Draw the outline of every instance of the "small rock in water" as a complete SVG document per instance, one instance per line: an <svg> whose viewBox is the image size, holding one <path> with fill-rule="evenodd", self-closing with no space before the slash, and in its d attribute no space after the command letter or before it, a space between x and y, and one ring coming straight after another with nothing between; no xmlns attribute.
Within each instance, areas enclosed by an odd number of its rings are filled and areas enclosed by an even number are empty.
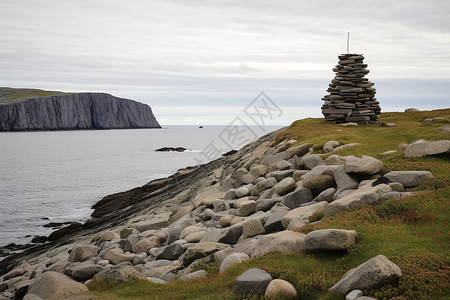
<svg viewBox="0 0 450 300"><path fill-rule="evenodd" d="M154 151L159 152L183 152L187 150L186 148L180 147L165 147L157 149Z"/></svg>
<svg viewBox="0 0 450 300"><path fill-rule="evenodd" d="M36 235L32 240L31 242L34 243L45 243L47 240L47 236L42 236Z"/></svg>
<svg viewBox="0 0 450 300"><path fill-rule="evenodd" d="M68 221L70 222L51 222L44 225L42 226L45 227L49 227L53 228L62 227L62 226L72 224L72 222Z"/></svg>

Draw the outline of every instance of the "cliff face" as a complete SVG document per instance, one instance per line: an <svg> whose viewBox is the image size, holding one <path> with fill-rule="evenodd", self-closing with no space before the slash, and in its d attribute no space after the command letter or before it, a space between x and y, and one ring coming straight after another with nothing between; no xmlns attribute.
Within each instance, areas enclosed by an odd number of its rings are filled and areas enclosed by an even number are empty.
<svg viewBox="0 0 450 300"><path fill-rule="evenodd" d="M76 94L71 94L29 99L9 104L0 105L0 131L46 130L102 129L148 128L161 128L153 114L151 109L148 105L131 100L115 97L111 95L102 93L78 93Z"/></svg>

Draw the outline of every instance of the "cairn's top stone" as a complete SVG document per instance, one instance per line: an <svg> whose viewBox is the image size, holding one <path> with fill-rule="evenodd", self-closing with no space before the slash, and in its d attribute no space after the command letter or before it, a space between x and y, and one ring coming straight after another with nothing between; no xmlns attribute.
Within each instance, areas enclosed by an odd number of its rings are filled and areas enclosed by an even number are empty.
<svg viewBox="0 0 450 300"><path fill-rule="evenodd" d="M337 123L354 122L361 124L376 123L379 117L381 109L378 102L375 97L376 90L373 86L374 84L364 77L369 71L366 64L363 63L364 57L362 54L342 54L338 56L339 60L338 65L332 70L337 73L329 85L328 92L330 93L322 98L325 102L322 108L322 112L326 120Z"/></svg>

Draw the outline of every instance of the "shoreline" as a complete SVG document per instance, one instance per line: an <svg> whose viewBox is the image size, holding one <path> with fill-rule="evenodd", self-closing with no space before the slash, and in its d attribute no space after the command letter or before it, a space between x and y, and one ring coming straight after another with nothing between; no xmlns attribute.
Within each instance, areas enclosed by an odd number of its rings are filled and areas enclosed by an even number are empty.
<svg viewBox="0 0 450 300"><path fill-rule="evenodd" d="M190 278L199 272L209 280L210 269L201 264L222 264L226 257L242 253L250 258L261 257L274 252L306 256L311 251L329 251L329 246L318 246L308 240L309 233L319 237L322 232L347 236L349 243L331 246L336 250L366 249L371 227L365 229L347 219L357 208L375 210L385 202L398 205L405 201L420 201L427 193L416 193L415 187L425 188L446 186L438 165L441 159L446 157L448 150L433 152L426 169L433 170L433 174L414 164L415 158L408 158L412 150L422 147L416 143L404 144L405 150L394 150L410 133L404 130L416 131L409 123L411 116L425 115L428 121L428 113L402 115L403 121L395 114L389 114L387 120L398 119L403 125L386 127L380 124L354 127L343 127L318 120L304 119L284 130L272 132L247 145L235 153L203 165L179 170L171 176L154 180L140 187L105 197L94 205L94 212L87 222L71 228L64 228L54 232L52 242L30 249L1 261L0 268L10 277L26 267L42 274L48 271L64 273L73 279L85 283L97 293L95 286L87 283L93 278L102 278L117 269L132 271L137 278L156 278L162 283ZM368 254L350 251L344 257L356 255L360 263L372 258L381 259L401 271L396 273L396 281L400 278L407 261L399 260L397 250L387 247L394 253L369 249ZM445 138L445 134L437 130L442 119L437 117L440 112L430 112L436 115L436 123L425 130ZM292 139L289 134L297 129L308 128L305 139ZM335 219L342 219L351 226L345 230L332 224ZM344 139L349 137L358 138L345 144L329 138L337 135ZM346 265L345 260L331 263L344 264L338 272L343 274L355 265ZM450 140L423 142L448 147ZM404 163L410 161L412 169L402 170L396 159ZM87 251L95 251L91 255L79 261L76 256ZM387 134L397 135L384 144ZM360 135L367 130L371 131L370 136ZM310 261L319 257L308 256ZM389 224L382 221L380 225L385 226ZM195 271L198 266L205 269ZM418 124L425 123L419 118Z"/></svg>

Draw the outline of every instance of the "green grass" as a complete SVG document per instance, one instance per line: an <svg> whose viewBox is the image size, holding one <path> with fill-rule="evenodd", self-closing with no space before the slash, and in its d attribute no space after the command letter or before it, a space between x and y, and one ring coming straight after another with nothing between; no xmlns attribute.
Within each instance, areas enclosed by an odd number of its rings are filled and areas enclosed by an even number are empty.
<svg viewBox="0 0 450 300"><path fill-rule="evenodd" d="M434 175L433 179L426 181L416 188L417 194L401 199L391 199L379 204L362 206L331 217L313 216L321 220L318 224L302 226L296 230L305 234L313 230L328 228L354 229L358 232L359 242L346 251L336 252L321 252L310 254L287 254L277 253L231 266L224 274L217 274L218 266L214 264L201 266L211 274L209 278L184 282L175 281L162 285L139 281L118 284L95 281L89 285L92 294L101 299L240 299L234 292L235 281L238 276L249 268L257 267L267 270L273 277L287 280L295 286L298 292L298 299L342 300L346 296L333 294L326 291L350 269L380 254L384 255L394 262L402 269L403 275L398 284L364 292L378 299L450 299L450 228L449 224L450 208L450 159L448 155L443 155L421 158L404 158L401 150L395 154L381 158L384 163L383 173L393 170L428 170ZM450 109L436 111L404 113L383 113L380 121L397 123L397 127L382 127L378 125L359 126L350 128L326 123L320 119L308 119L297 121L286 130L277 136L277 142L286 139L296 138L301 143L308 142L314 144L317 149L330 139L346 143L360 142L360 146L349 148L337 154L344 155L376 155L387 150L398 149L398 143L409 143L417 139L436 140L449 138L449 134L436 130L442 123L423 123L423 119L431 117L449 117Z"/></svg>
<svg viewBox="0 0 450 300"><path fill-rule="evenodd" d="M58 91L48 91L37 89L18 89L12 88L0 87L0 104L7 104L21 101L26 99L43 97L67 94L71 94Z"/></svg>
<svg viewBox="0 0 450 300"><path fill-rule="evenodd" d="M326 122L324 119L313 118L309 118L296 121L284 131L279 133L276 137L275 144L283 140L292 139L297 139L299 143L312 143L316 149L321 148L326 141L333 140L337 141L342 144L357 143L361 144L358 146L350 147L335 154L344 155L363 155L376 156L381 153L391 150L398 150L399 143L410 143L418 139L432 140L449 139L449 133L437 130L443 123L437 122L424 123L423 120L427 118L442 117L450 119L450 109L443 109L441 110L412 112L408 113L390 112L381 114L380 122L389 123L395 123L396 127L382 127L378 124L351 126L346 127ZM403 153L399 153L388 156L392 160L401 157Z"/></svg>

